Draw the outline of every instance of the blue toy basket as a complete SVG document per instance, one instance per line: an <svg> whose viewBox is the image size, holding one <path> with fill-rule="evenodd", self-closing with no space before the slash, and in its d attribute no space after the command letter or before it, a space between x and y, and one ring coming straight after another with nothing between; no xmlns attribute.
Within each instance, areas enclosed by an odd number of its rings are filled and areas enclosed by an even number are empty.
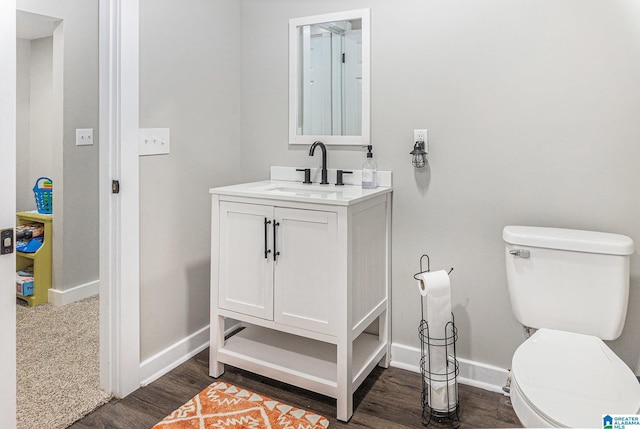
<svg viewBox="0 0 640 429"><path fill-rule="evenodd" d="M53 198L52 194L53 188L52 184L52 180L46 177L41 177L37 179L33 189L37 207L38 213L43 214L52 214L52 202ZM40 183L42 180L42 184Z"/></svg>

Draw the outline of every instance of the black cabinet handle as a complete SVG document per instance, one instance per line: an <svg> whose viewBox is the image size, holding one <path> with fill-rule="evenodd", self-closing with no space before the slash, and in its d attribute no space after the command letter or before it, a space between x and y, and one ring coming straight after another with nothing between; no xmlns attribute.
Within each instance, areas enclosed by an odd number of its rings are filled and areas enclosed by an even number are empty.
<svg viewBox="0 0 640 429"><path fill-rule="evenodd" d="M273 248L274 254L274 261L278 260L277 259L277 256L281 254L277 250L277 227L281 224L274 219L273 224L273 242L274 250Z"/></svg>
<svg viewBox="0 0 640 429"><path fill-rule="evenodd" d="M271 221L269 220L265 217L264 222L264 255L265 259L268 259L268 255L271 251L268 247L268 229L267 225L271 224Z"/></svg>

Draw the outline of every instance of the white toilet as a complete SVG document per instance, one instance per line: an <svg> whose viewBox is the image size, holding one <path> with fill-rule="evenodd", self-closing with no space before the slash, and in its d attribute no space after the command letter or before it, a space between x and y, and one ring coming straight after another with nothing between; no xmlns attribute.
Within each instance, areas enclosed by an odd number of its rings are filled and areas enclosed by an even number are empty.
<svg viewBox="0 0 640 429"><path fill-rule="evenodd" d="M525 427L602 427L603 414L640 414L640 384L631 370L609 348L602 340L613 340L621 334L626 317L629 287L629 259L634 250L634 243L630 238L622 235L565 229L518 226L508 226L503 229L508 286L514 315L525 327L539 329L517 349L513 357L511 372L511 401L518 418Z"/></svg>

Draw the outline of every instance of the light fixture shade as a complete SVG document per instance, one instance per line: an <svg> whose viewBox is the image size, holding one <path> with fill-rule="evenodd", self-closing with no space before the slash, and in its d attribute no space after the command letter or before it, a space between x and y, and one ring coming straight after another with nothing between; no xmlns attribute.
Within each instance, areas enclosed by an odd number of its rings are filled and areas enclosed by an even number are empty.
<svg viewBox="0 0 640 429"><path fill-rule="evenodd" d="M424 141L419 141L415 143L413 150L409 153L412 155L412 165L416 168L421 168L425 166L426 160L426 153L424 149L425 145Z"/></svg>

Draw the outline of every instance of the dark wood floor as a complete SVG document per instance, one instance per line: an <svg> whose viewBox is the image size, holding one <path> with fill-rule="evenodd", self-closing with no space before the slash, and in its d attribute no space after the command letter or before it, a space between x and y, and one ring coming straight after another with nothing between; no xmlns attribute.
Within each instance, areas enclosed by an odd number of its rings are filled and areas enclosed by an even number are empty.
<svg viewBox="0 0 640 429"><path fill-rule="evenodd" d="M420 400L421 383L419 374L395 368L384 369L377 367L354 395L354 414L348 424L335 420L335 400L327 397L227 366L224 374L219 379L300 408L309 409L330 419L330 428L341 428L354 429L359 428L385 429L422 428ZM208 349L146 387L141 388L124 399L113 400L70 427L74 429L97 428L122 429L149 429L171 412L194 396L214 381L208 374ZM510 405L508 396L460 384L459 393L461 428L478 428L521 427ZM429 427L442 427L433 424Z"/></svg>

